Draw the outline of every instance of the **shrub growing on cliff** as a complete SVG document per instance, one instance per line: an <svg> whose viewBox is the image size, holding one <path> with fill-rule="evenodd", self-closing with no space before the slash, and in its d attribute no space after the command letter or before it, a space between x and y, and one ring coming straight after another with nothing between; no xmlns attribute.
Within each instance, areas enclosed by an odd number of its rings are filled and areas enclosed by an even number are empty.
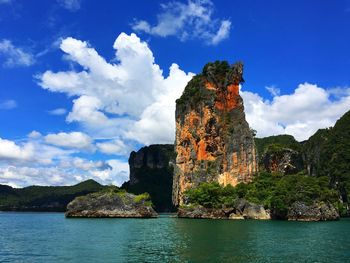
<svg viewBox="0 0 350 263"><path fill-rule="evenodd" d="M148 193L144 193L142 194L136 195L134 199L135 202L138 203L146 202L151 200L151 198L149 194Z"/></svg>
<svg viewBox="0 0 350 263"><path fill-rule="evenodd" d="M234 187L230 185L223 187L214 181L213 183L201 183L197 188L193 188L186 191L185 195L189 203L201 205L208 208L218 208L222 206L232 205L234 201L237 197Z"/></svg>

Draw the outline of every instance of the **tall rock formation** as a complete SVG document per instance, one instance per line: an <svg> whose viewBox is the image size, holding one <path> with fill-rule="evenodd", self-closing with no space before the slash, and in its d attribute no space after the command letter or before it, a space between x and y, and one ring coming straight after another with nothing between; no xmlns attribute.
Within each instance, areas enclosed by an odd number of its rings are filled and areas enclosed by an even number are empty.
<svg viewBox="0 0 350 263"><path fill-rule="evenodd" d="M237 63L231 66L225 61L221 62L209 63L203 68L202 73L194 77L187 85L182 95L176 102L176 135L175 150L177 154L173 186L173 205L183 205L183 193L188 189L196 186L202 182L218 182L223 185L235 185L241 182L249 182L258 169L253 133L245 119L243 101L239 93L239 84L243 82L243 63Z"/></svg>
<svg viewBox="0 0 350 263"><path fill-rule="evenodd" d="M129 158L130 176L130 181L123 184L122 188L126 189L129 192L136 194L141 194L145 192L150 193L152 202L153 203L157 212L169 212L173 211L172 200L173 169L173 165L175 161L174 145L165 144L161 145L157 145L152 145L143 147L136 152L132 151Z"/></svg>

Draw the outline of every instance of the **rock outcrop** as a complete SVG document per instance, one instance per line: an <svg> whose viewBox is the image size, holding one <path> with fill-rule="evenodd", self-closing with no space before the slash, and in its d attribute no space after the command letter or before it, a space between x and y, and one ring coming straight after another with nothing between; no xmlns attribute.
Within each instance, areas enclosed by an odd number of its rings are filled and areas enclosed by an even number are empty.
<svg viewBox="0 0 350 263"><path fill-rule="evenodd" d="M263 166L266 171L272 173L291 174L295 174L303 170L304 166L302 156L300 152L278 145L270 145L263 155L262 160Z"/></svg>
<svg viewBox="0 0 350 263"><path fill-rule="evenodd" d="M157 212L170 212L174 210L172 203L173 168L175 159L174 145L164 144L166 145L152 145L143 147L137 152L132 151L129 158L130 176L130 180L123 184L122 188L126 189L129 192L136 194L140 194L146 192L150 194L152 202Z"/></svg>
<svg viewBox="0 0 350 263"><path fill-rule="evenodd" d="M78 197L68 204L67 208L66 217L77 217L100 218L150 218L157 217L157 214L152 207L148 194L138 195L131 194L124 191L111 189L111 190L99 192Z"/></svg>
<svg viewBox="0 0 350 263"><path fill-rule="evenodd" d="M183 193L189 188L198 186L200 182L218 182L223 185L231 184L233 186L241 182L249 182L258 169L253 133L245 119L243 101L239 93L239 86L243 81L243 66L240 62L231 66L226 62L207 63L201 74L193 78L187 85L182 95L176 102L176 136L175 149L177 156L174 174L173 193L173 203L177 206L183 204Z"/></svg>
<svg viewBox="0 0 350 263"><path fill-rule="evenodd" d="M338 212L333 205L329 203L319 202L315 202L310 205L308 205L302 202L298 201L297 201L290 207L288 211L287 218L288 220L301 221L321 221L338 220L339 218L339 214Z"/></svg>
<svg viewBox="0 0 350 263"><path fill-rule="evenodd" d="M238 219L257 219L264 220L271 219L270 212L269 210L265 210L263 206L249 202L244 199L238 199L233 207L221 208L206 208L202 206L198 205L193 205L183 206L178 209L178 217L183 218L190 218L213 219L229 219L233 220Z"/></svg>
<svg viewBox="0 0 350 263"><path fill-rule="evenodd" d="M302 145L300 142L296 141L294 137L290 135L279 135L275 136L271 136L263 138L255 138L255 142L258 154L259 164L259 170L262 171L264 170L271 173L290 174L295 174L301 172L305 170L305 164L303 156Z"/></svg>

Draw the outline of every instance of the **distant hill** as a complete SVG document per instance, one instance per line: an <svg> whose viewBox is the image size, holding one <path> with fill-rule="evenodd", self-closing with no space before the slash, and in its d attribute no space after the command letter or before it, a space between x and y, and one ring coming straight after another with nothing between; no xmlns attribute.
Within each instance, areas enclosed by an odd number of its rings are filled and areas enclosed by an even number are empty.
<svg viewBox="0 0 350 263"><path fill-rule="evenodd" d="M19 189L4 185L0 185L0 210L3 211L56 211L66 211L66 205L76 197L103 190L104 186L91 179L72 186L31 186Z"/></svg>

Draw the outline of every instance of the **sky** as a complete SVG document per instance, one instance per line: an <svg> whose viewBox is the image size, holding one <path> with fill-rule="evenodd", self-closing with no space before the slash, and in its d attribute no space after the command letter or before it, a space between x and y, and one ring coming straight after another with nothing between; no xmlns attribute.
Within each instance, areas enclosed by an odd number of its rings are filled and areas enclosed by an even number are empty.
<svg viewBox="0 0 350 263"><path fill-rule="evenodd" d="M180 97L187 82L209 61L224 60L233 63L239 60L244 62L244 82L240 92L244 102L246 118L259 137L281 134L290 134L300 141L307 140L317 129L331 127L350 107L350 1L302 0L285 1L273 0L221 1L199 0L148 1L42 0L31 1L19 0L0 0L0 183L18 187L33 185L71 185L90 178L104 184L120 185L129 178L128 157L131 151L150 144L174 142L175 126L175 100Z"/></svg>

